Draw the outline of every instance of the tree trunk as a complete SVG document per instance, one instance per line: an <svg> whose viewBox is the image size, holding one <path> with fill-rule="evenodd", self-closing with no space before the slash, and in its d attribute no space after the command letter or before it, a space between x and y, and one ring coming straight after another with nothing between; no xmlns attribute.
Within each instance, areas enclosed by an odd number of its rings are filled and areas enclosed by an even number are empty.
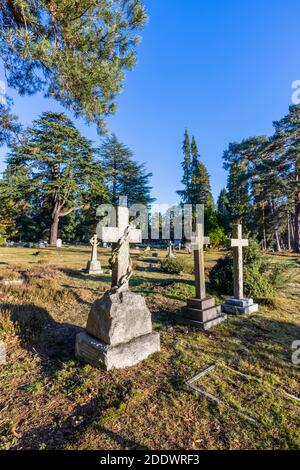
<svg viewBox="0 0 300 470"><path fill-rule="evenodd" d="M295 207L294 231L294 250L296 253L300 253L300 190L296 196Z"/></svg>
<svg viewBox="0 0 300 470"><path fill-rule="evenodd" d="M265 212L265 204L264 202L262 207L263 217L263 250L266 251L267 249L267 244L266 229Z"/></svg>
<svg viewBox="0 0 300 470"><path fill-rule="evenodd" d="M291 231L290 214L288 210L287 225L287 245L289 252L291 249Z"/></svg>
<svg viewBox="0 0 300 470"><path fill-rule="evenodd" d="M299 187L300 183L300 156L298 156L296 162L295 174L296 184L295 205L294 229L294 250L296 253L300 253L300 191Z"/></svg>
<svg viewBox="0 0 300 470"><path fill-rule="evenodd" d="M59 215L60 211L57 202L54 202L53 207L52 213L52 217L50 231L50 245L55 246L57 245L58 232L59 220Z"/></svg>
<svg viewBox="0 0 300 470"><path fill-rule="evenodd" d="M275 226L275 234L276 246L276 250L277 252L281 252L282 251L280 242L280 238L278 228L279 227ZM273 218L274 219L276 220L276 216L275 207L274 201L272 199L271 206L271 210Z"/></svg>

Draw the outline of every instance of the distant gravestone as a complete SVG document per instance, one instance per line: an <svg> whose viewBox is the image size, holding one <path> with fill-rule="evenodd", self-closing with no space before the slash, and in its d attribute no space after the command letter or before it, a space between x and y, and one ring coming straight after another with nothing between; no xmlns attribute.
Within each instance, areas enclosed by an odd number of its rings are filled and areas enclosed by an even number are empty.
<svg viewBox="0 0 300 470"><path fill-rule="evenodd" d="M176 258L176 257L173 252L173 245L171 241L169 241L167 252L167 258Z"/></svg>
<svg viewBox="0 0 300 470"><path fill-rule="evenodd" d="M243 267L243 247L248 247L248 240L242 238L242 224L237 224L233 226L233 239L231 239L231 247L233 250L233 269L234 291L234 298L228 298L222 306L222 310L224 313L235 314L250 314L258 311L258 304L254 304L253 299L244 298Z"/></svg>
<svg viewBox="0 0 300 470"><path fill-rule="evenodd" d="M146 358L151 354L160 350L160 334L152 331L151 313L146 305L144 297L129 291L129 280L132 274L132 267L129 255L129 243L141 243L142 231L134 228L129 222L129 210L122 199L117 212L117 227L101 227L98 233L100 240L113 243L113 249L111 261L112 271L112 285L110 290L100 299L93 304L88 318L86 332L77 334L76 343L76 355L92 365L109 370L115 368L123 368L133 366Z"/></svg>
<svg viewBox="0 0 300 470"><path fill-rule="evenodd" d="M215 298L206 296L205 274L204 253L204 245L208 245L210 241L208 237L204 237L204 231L203 224L197 224L197 232L192 237L191 246L194 252L195 285L196 294L195 298L188 299L187 306L182 309L182 315L178 321L182 324L186 324L205 330L207 330L221 323L226 320L226 315L221 312L221 306L215 306Z"/></svg>
<svg viewBox="0 0 300 470"><path fill-rule="evenodd" d="M61 248L62 246L62 241L59 237L56 242L56 248Z"/></svg>
<svg viewBox="0 0 300 470"><path fill-rule="evenodd" d="M89 274L102 274L103 272L100 261L97 260L97 248L99 245L97 235L96 233L90 240L90 242L92 246L92 250L91 259L88 263L87 266L87 270Z"/></svg>

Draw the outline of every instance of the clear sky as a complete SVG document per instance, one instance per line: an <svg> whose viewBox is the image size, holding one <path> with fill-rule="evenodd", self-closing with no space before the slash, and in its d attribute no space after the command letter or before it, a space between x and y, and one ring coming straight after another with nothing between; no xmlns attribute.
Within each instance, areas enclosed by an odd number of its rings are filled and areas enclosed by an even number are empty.
<svg viewBox="0 0 300 470"><path fill-rule="evenodd" d="M222 168L222 154L230 141L238 141L253 135L272 134L272 121L279 119L286 113L291 102L292 82L300 79L300 0L145 0L150 19L142 34L143 40L138 49L138 66L127 76L123 93L118 98L118 113L108 121L109 130L132 149L137 160L146 162L149 170L153 172L153 195L161 203L175 203L177 199L176 190L180 188L183 132L186 127L196 137L202 158L209 171L214 197L226 183L226 173ZM15 100L15 110L23 123L28 124L44 111L61 109L57 103L39 96L20 98L12 90L6 90ZM100 140L93 126L88 127L81 121L77 121L77 125L84 134L96 142ZM0 170L3 171L5 155L3 150L0 154ZM0 69L0 79L4 79L3 69Z"/></svg>

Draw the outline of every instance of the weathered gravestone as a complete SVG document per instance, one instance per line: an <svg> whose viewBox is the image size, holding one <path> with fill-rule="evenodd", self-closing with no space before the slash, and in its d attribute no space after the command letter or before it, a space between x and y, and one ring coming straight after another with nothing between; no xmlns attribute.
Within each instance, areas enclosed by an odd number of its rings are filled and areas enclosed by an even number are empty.
<svg viewBox="0 0 300 470"><path fill-rule="evenodd" d="M97 248L99 245L97 234L95 234L90 240L90 242L92 246L92 250L91 259L87 264L87 272L90 274L99 274L103 273L103 270L102 270L100 261L97 260Z"/></svg>
<svg viewBox="0 0 300 470"><path fill-rule="evenodd" d="M94 366L109 370L113 368L123 368L133 366L146 358L151 354L160 350L160 334L152 331L151 314L142 296L129 292L129 280L132 274L132 268L129 253L129 243L141 243L142 232L129 224L129 211L124 203L117 208L117 227L100 227L98 235L103 242L113 242L113 248L111 261L112 271L112 282L111 289L100 299L93 304L88 318L86 331L78 334L76 340L76 355Z"/></svg>
<svg viewBox="0 0 300 470"><path fill-rule="evenodd" d="M254 304L253 299L244 298L243 281L243 247L248 247L248 240L242 238L242 225L237 224L233 226L233 239L231 239L231 246L233 250L233 270L234 292L234 298L228 298L222 306L222 310L224 313L235 314L250 314L258 311L258 304Z"/></svg>
<svg viewBox="0 0 300 470"><path fill-rule="evenodd" d="M197 224L197 230L191 241L191 247L194 253L195 282L196 294L195 298L188 299L187 306L182 308L182 315L179 319L178 322L182 324L186 324L205 330L207 330L225 321L227 317L221 311L221 306L216 306L214 297L208 298L206 294L205 277L204 250L204 245L208 245L210 241L208 237L204 237L204 231L203 224Z"/></svg>
<svg viewBox="0 0 300 470"><path fill-rule="evenodd" d="M167 258L176 258L176 257L173 252L173 245L171 241L169 241L167 252Z"/></svg>
<svg viewBox="0 0 300 470"><path fill-rule="evenodd" d="M61 248L62 246L62 241L59 237L56 242L56 246L57 248Z"/></svg>

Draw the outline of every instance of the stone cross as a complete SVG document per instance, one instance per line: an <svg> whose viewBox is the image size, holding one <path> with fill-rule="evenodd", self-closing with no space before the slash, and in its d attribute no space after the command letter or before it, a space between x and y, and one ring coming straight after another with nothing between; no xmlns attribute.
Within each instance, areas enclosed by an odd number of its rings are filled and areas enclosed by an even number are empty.
<svg viewBox="0 0 300 470"><path fill-rule="evenodd" d="M101 227L98 233L99 237L104 242L113 243L113 249L115 244L119 242L124 235L129 225L129 210L127 206L127 198L120 198L119 205L117 208L117 227ZM116 260L112 267L112 287L115 287L127 272L129 265L129 253L130 243L142 243L142 231L134 228L130 232L128 237L124 243L122 244ZM128 282L122 288L122 290L129 290Z"/></svg>
<svg viewBox="0 0 300 470"><path fill-rule="evenodd" d="M93 234L95 235L90 239L90 242L92 246L92 250L91 261L93 262L97 262L97 248L99 245L98 241L97 234Z"/></svg>
<svg viewBox="0 0 300 470"><path fill-rule="evenodd" d="M204 229L203 224L197 224L196 233L192 235L191 242L191 247L194 252L195 281L196 293L196 298L201 300L206 298L205 278L204 255L204 245L208 245L210 243L210 239L208 237L204 237Z"/></svg>
<svg viewBox="0 0 300 470"><path fill-rule="evenodd" d="M233 239L231 239L231 248L233 248L233 266L234 288L234 297L237 299L243 299L244 296L243 291L243 247L247 247L249 243L247 239L242 239L242 224L236 224L233 227L232 235L233 233Z"/></svg>
<svg viewBox="0 0 300 470"><path fill-rule="evenodd" d="M175 258L175 255L173 253L173 245L171 240L170 240L168 245L167 252L167 257L170 258Z"/></svg>

